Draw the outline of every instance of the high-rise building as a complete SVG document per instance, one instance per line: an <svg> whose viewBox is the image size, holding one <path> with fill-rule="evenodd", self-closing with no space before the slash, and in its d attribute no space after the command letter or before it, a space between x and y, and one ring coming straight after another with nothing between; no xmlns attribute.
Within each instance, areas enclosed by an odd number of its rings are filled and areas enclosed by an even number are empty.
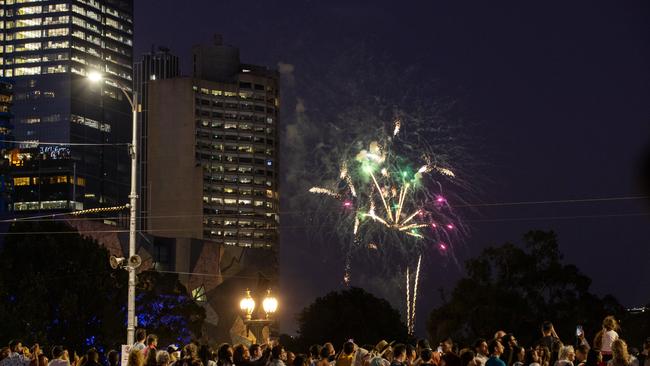
<svg viewBox="0 0 650 366"><path fill-rule="evenodd" d="M140 120L139 137L139 173L138 178L139 204L138 213L140 229L146 228L146 211L149 194L145 182L147 182L147 153L148 131L148 89L150 81L172 78L180 76L179 58L171 53L169 49L161 47L155 52L152 46L152 51L143 55L140 61L134 62L134 90L136 91L141 104L141 111L138 115Z"/></svg>
<svg viewBox="0 0 650 366"><path fill-rule="evenodd" d="M193 76L150 81L148 92L148 170L147 183L149 190L147 229L156 235L175 237L196 238L231 246L273 248L278 242L279 199L278 192L278 139L279 73L264 67L240 63L238 48L224 45L218 36L213 45L194 46L193 51Z"/></svg>
<svg viewBox="0 0 650 366"><path fill-rule="evenodd" d="M4 78L0 78L0 165L0 217L9 211L9 206L11 190L11 180L9 174L9 164L8 155L13 146L10 142L12 138L12 129L10 107L11 107L13 96L13 83L8 79Z"/></svg>
<svg viewBox="0 0 650 366"><path fill-rule="evenodd" d="M15 140L39 143L61 143L60 148L38 151L36 155L47 157L48 165L56 165L59 172L56 187L48 187L47 194L24 196L17 191L14 195L12 208L16 211L47 210L65 210L122 204L128 200L130 167L127 144L131 139L131 108L119 85L130 92L132 85L133 0L0 0L0 76L11 77L15 80L13 113ZM42 167L38 158L13 173L14 178L25 184L24 192L43 191L42 181L36 178L51 167ZM90 71L102 72L107 78L102 83L92 84L86 77ZM45 148L45 144L24 144L23 146ZM50 160L61 160L54 164Z"/></svg>

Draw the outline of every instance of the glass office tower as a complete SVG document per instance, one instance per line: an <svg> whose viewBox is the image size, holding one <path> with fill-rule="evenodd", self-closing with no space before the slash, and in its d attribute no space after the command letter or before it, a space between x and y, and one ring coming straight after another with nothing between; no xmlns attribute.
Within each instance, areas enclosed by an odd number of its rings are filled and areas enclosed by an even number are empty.
<svg viewBox="0 0 650 366"><path fill-rule="evenodd" d="M130 163L126 144L131 140L131 107L118 86L130 92L132 87L133 0L0 0L0 75L14 80L14 103L12 109L15 140L19 141L21 163L12 164L12 175L15 182L12 207L14 211L67 210L124 204L128 201ZM99 71L109 79L93 85L86 77L90 71ZM53 175L52 168L56 171L55 178L41 179Z"/></svg>

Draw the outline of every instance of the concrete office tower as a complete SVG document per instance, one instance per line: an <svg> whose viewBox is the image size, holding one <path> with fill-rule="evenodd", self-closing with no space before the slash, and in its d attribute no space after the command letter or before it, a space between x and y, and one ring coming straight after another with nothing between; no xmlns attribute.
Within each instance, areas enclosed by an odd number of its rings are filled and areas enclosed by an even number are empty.
<svg viewBox="0 0 650 366"><path fill-rule="evenodd" d="M241 64L237 48L223 45L220 37L216 37L214 44L193 47L193 76L149 81L148 116L148 229L153 235L199 239L231 246L259 248L271 248L277 246L279 205L278 188L278 144L279 76L277 72L260 66Z"/></svg>
<svg viewBox="0 0 650 366"><path fill-rule="evenodd" d="M25 1L1 0L0 55L0 76L10 77L15 81L13 114L15 139L21 141L70 143L65 154L40 151L35 153L59 160L60 175L55 180L19 179L25 185L14 193L13 211L66 210L124 204L128 200L130 168L128 149L124 144L131 141L131 108L116 83L123 84L130 92L132 85L133 0L63 0ZM38 178L40 165L35 163L23 166L13 174L15 178ZM114 80L95 84L89 82L85 76L93 69ZM43 147L43 145L24 146L22 147Z"/></svg>
<svg viewBox="0 0 650 366"><path fill-rule="evenodd" d="M140 229L146 229L146 222L147 208L149 193L146 185L148 173L147 166L148 124L148 90L150 82L163 79L174 78L180 76L180 69L179 58L171 53L169 49L162 47L155 51L152 46L152 51L143 55L140 61L134 62L134 88L138 95L141 105L139 136L139 155L138 157L140 170L138 178L139 204L138 213Z"/></svg>

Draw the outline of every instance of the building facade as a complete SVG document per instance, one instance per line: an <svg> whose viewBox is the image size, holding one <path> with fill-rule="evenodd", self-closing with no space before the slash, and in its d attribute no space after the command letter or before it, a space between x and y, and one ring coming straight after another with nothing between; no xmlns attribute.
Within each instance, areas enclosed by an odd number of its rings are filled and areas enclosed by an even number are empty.
<svg viewBox="0 0 650 366"><path fill-rule="evenodd" d="M180 76L180 65L178 56L172 54L168 48L161 47L155 52L152 46L152 51L143 55L140 61L134 62L134 89L137 93L141 106L141 111L138 115L140 124L139 131L139 153L138 157L139 169L138 181L139 203L138 213L140 229L145 229L147 224L146 219L149 194L146 183L148 174L147 167L148 118L148 91L149 83L157 80L173 78Z"/></svg>
<svg viewBox="0 0 650 366"><path fill-rule="evenodd" d="M278 144L279 76L277 72L260 66L242 64L239 59L239 51L236 47L225 46L218 36L214 44L193 47L193 76L152 81L149 85L148 108L149 117L148 148L148 172L147 185L149 190L147 228L154 235L195 238L230 246L261 248L274 248L278 242L279 200L278 189L279 177Z"/></svg>
<svg viewBox="0 0 650 366"><path fill-rule="evenodd" d="M9 175L9 164L8 155L13 146L11 142L13 136L12 134L13 126L11 122L12 117L10 112L13 96L13 82L5 78L0 78L0 141L0 169L0 216L4 215L9 211L12 188L11 179Z"/></svg>
<svg viewBox="0 0 650 366"><path fill-rule="evenodd" d="M0 0L1 25L0 30L0 75L14 79L14 136L34 159L26 166L20 166L16 177L25 178L24 174L32 174L34 178L50 169L51 160L60 160L55 164L67 181L57 183L59 191L52 195L41 196L14 194L12 206L13 211L68 210L124 204L128 201L130 163L126 144L131 140L131 108L120 87L130 92L132 87L133 0L127 0ZM60 149L66 148L70 154L62 154L29 150L44 148L44 143L53 143ZM85 77L92 71L102 72L108 79L94 85ZM36 162L44 161L37 156L48 156L48 166ZM38 190L43 187L33 187L35 180L30 178L28 187ZM77 185L76 177L84 183Z"/></svg>

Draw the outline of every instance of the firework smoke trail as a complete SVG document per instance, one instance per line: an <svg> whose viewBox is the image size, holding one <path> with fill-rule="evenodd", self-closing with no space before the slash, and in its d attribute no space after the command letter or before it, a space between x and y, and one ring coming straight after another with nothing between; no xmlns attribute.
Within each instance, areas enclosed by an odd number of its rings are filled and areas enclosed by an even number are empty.
<svg viewBox="0 0 650 366"><path fill-rule="evenodd" d="M414 332L416 315L416 311L417 297L420 272L422 256L421 254L418 258L417 268L415 274L415 281L414 285L412 305L411 316L411 331Z"/></svg>
<svg viewBox="0 0 650 366"><path fill-rule="evenodd" d="M413 290L411 295L411 288L410 283L411 279L410 267L406 267L406 311L407 329L409 335L413 335L415 328L417 297L420 273L421 264L422 258L422 254L418 258L415 274L413 274L414 280Z"/></svg>
<svg viewBox="0 0 650 366"><path fill-rule="evenodd" d="M410 313L411 309L410 290L410 278L409 267L407 267L406 270L406 313L407 327L407 331L409 335L412 335L413 333L411 325L411 317Z"/></svg>

